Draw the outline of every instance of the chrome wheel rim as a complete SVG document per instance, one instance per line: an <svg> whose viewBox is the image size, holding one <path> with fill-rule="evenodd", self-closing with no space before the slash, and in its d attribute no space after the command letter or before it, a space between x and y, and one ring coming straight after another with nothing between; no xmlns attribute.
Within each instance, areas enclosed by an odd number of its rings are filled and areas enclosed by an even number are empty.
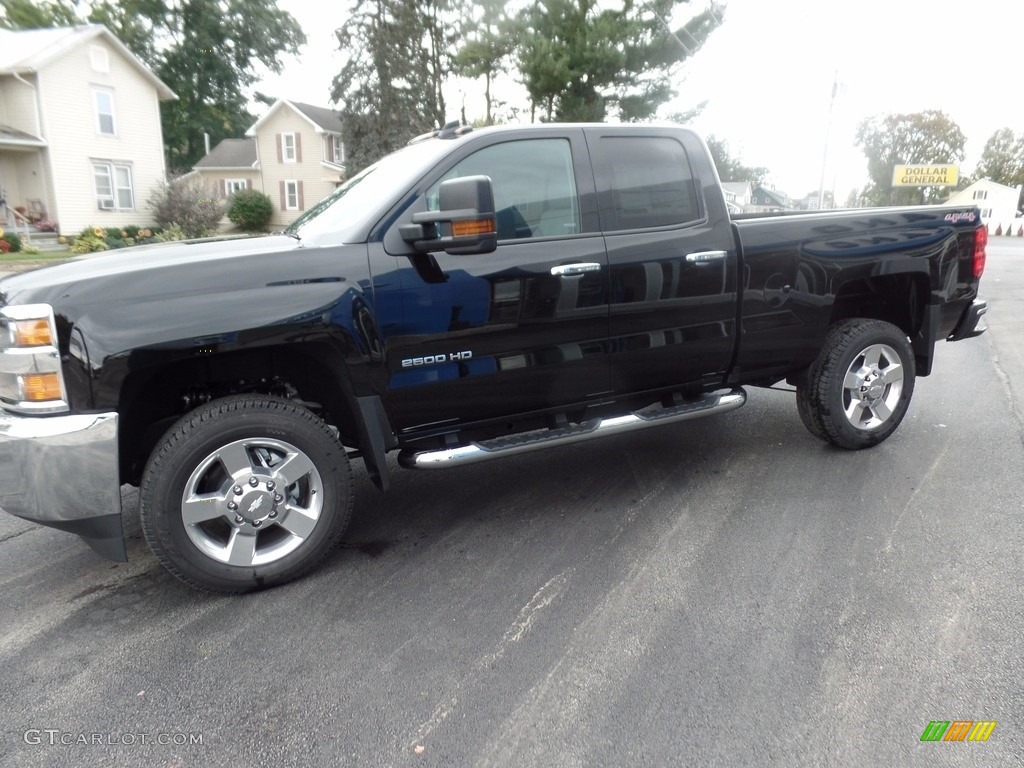
<svg viewBox="0 0 1024 768"><path fill-rule="evenodd" d="M311 459L293 444L274 439L258 437L231 442L217 449L202 460L186 482L181 501L181 518L189 539L204 554L221 563L242 567L265 565L280 560L296 550L312 535L321 517L323 506L323 481Z"/></svg>
<svg viewBox="0 0 1024 768"><path fill-rule="evenodd" d="M843 409L850 424L861 430L874 430L885 424L892 416L902 396L904 381L904 368L894 348L884 344L875 344L866 348L855 357L845 375L843 387Z"/></svg>

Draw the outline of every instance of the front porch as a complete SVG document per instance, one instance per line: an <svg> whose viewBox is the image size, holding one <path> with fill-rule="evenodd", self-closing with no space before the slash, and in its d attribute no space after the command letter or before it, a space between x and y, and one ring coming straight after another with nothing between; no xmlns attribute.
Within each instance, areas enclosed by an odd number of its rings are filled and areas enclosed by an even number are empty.
<svg viewBox="0 0 1024 768"><path fill-rule="evenodd" d="M16 233L25 244L30 244L44 250L60 250L55 224L56 217L51 208L52 186L49 182L44 157L47 145L41 138L0 123L0 224L6 232Z"/></svg>

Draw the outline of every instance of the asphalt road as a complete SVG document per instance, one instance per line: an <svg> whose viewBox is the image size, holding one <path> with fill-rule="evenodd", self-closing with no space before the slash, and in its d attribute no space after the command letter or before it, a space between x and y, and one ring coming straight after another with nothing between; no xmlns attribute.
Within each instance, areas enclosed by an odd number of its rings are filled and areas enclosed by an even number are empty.
<svg viewBox="0 0 1024 768"><path fill-rule="evenodd" d="M1024 562L1024 242L993 238L982 294L990 300L989 333L976 340L942 345L933 376L919 381L909 416L894 437L877 449L853 454L831 449L804 432L789 393L753 389L747 406L733 414L437 474L397 471L394 492L382 498L359 469L355 521L342 548L316 575L252 597L214 597L190 591L162 570L132 520L129 564L104 562L75 537L0 514L0 766L570 766L781 765L785 766L1018 765L1024 763L1024 613L1021 583ZM984 743L921 743L921 733L932 720L987 720L999 723ZM126 508L137 509L136 495L125 489Z"/></svg>

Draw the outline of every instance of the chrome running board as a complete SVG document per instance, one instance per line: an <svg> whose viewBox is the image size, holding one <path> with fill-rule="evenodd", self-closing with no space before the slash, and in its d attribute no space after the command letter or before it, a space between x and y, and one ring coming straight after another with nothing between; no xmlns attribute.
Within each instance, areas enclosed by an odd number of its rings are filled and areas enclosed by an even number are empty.
<svg viewBox="0 0 1024 768"><path fill-rule="evenodd" d="M582 441L613 434L623 433L658 425L699 418L735 410L746 402L746 393L741 387L725 393L709 393L696 400L656 409L646 409L620 416L595 418L579 424L497 438L439 450L417 452L406 449L400 452L398 459L401 466L412 469L435 469L479 462Z"/></svg>

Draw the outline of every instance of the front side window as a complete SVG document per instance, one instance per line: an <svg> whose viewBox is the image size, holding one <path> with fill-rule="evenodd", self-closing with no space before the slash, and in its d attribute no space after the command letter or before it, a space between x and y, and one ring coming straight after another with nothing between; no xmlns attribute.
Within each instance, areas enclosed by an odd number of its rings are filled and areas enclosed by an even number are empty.
<svg viewBox="0 0 1024 768"><path fill-rule="evenodd" d="M428 210L439 210L439 187L441 182L454 178L486 174L492 181L499 240L573 235L581 232L579 204L573 170L570 144L567 139L532 139L506 142L481 149L458 163L427 191Z"/></svg>
<svg viewBox="0 0 1024 768"><path fill-rule="evenodd" d="M227 179L225 182L225 194L229 197L237 192L247 189L247 181L244 179Z"/></svg>
<svg viewBox="0 0 1024 768"><path fill-rule="evenodd" d="M114 112L114 96L112 91L108 89L93 88L95 116L97 132L103 135L114 136L116 133L116 128Z"/></svg>
<svg viewBox="0 0 1024 768"><path fill-rule="evenodd" d="M108 210L131 211L135 209L131 166L126 164L102 162L94 162L93 167L93 173L97 204L98 210Z"/></svg>
<svg viewBox="0 0 1024 768"><path fill-rule="evenodd" d="M604 208L602 225L605 230L629 230L682 224L700 219L696 189L685 151L679 142L671 138L655 137L602 137L601 152L606 161L607 186L610 191Z"/></svg>
<svg viewBox="0 0 1024 768"><path fill-rule="evenodd" d="M285 181L285 206L286 210L299 210L299 199L298 182L293 180Z"/></svg>

